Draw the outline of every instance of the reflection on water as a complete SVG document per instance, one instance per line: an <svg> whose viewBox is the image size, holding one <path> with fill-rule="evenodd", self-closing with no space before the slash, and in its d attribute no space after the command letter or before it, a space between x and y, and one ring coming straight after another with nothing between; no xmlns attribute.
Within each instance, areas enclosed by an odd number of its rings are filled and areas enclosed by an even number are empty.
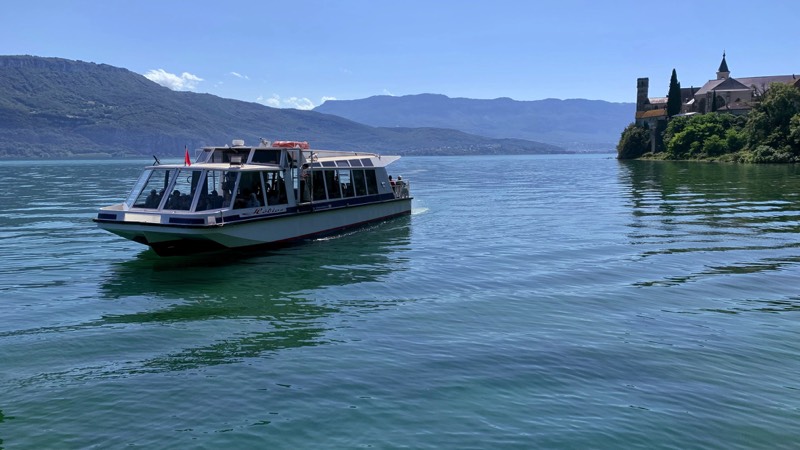
<svg viewBox="0 0 800 450"><path fill-rule="evenodd" d="M685 268L686 264L669 264L681 258L701 263L695 272L664 274L660 279L637 282L636 286L674 286L714 276L730 276L782 270L800 262L798 254L800 225L800 179L797 166L789 165L767 166L650 161L621 161L621 184L630 186L631 219L627 235L631 244L640 248L639 258L673 258L665 261L666 267Z"/></svg>
<svg viewBox="0 0 800 450"><path fill-rule="evenodd" d="M119 264L110 279L102 287L109 298L144 295L167 299L189 295L193 299L158 311L107 316L94 325L188 322L217 319L259 321L267 331L240 332L206 346L186 348L178 352L149 359L141 364L139 371L171 371L232 362L285 348L325 343L324 333L330 329L324 320L327 316L384 307L386 302L371 302L369 298L348 299L328 299L317 294L326 287L375 282L393 272L405 270L407 260L400 251L408 245L410 219L406 217L335 237L270 252L227 252L195 258L166 259L153 256L148 249L135 260Z"/></svg>
<svg viewBox="0 0 800 450"><path fill-rule="evenodd" d="M18 382L24 384L91 378L125 376L131 374L183 370L234 362L287 348L324 344L332 341L325 334L341 326L342 320L397 303L383 292L380 301L374 300L367 291L372 288L380 289L387 276L407 269L408 260L404 253L410 241L410 217L396 219L338 236L272 251L228 252L193 257L159 258L147 249L133 259L115 264L100 285L101 301L107 303L106 310L134 309L130 312L103 314L100 318L77 324L20 330L0 334L6 337L34 336L38 339L58 339L58 335L67 334L74 340L88 339L100 329L105 333L104 347L111 356L107 360L80 365L70 360L67 370L40 373ZM336 295L326 295L335 286Z"/></svg>
<svg viewBox="0 0 800 450"><path fill-rule="evenodd" d="M800 297L791 297L785 300L754 299L746 301L746 307L734 307L727 309L702 309L702 311L722 313L725 314L738 314L744 312L779 313L800 312Z"/></svg>
<svg viewBox="0 0 800 450"><path fill-rule="evenodd" d="M5 420L6 419L4 415L2 410L0 410L0 424L2 424ZM0 450L2 450L4 449L3 444L3 440L1 436L0 439Z"/></svg>
<svg viewBox="0 0 800 450"><path fill-rule="evenodd" d="M630 196L633 208L634 221L633 226L649 232L656 231L682 230L681 237L691 230L679 226L683 225L708 227L700 236L735 232L746 234L754 228L759 231L796 232L800 229L797 214L799 180L796 166L761 166L645 161L629 161L623 163L620 173L623 183L632 186Z"/></svg>
<svg viewBox="0 0 800 450"><path fill-rule="evenodd" d="M257 294L272 298L279 298L289 293L332 285L341 285L373 280L392 271L402 269L406 261L398 252L409 244L410 218L405 217L328 238L271 251L259 251L237 250L183 257L160 258L150 250L143 250L135 259L115 264L110 275L101 285L103 293L109 298L144 295L153 295L166 300L175 296L184 298L188 287L203 288L189 293L218 300L232 301Z"/></svg>

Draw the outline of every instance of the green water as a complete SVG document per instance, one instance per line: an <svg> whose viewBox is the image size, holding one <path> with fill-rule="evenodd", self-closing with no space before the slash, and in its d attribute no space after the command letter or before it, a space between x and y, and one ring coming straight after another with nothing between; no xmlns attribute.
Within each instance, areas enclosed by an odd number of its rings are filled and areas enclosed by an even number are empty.
<svg viewBox="0 0 800 450"><path fill-rule="evenodd" d="M800 298L800 174L795 166L748 166L654 162L618 162L607 155L517 157L403 158L391 170L410 181L415 197L412 216L350 233L269 252L240 252L188 258L159 258L144 247L100 231L90 222L97 207L123 199L145 161L0 162L0 369L0 448L481 448L795 448L800 442L800 346L798 342Z"/></svg>

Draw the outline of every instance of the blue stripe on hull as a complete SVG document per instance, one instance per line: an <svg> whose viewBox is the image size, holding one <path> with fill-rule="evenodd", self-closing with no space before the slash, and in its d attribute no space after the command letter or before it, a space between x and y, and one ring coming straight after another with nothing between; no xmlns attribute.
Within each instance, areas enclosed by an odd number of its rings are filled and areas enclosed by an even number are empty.
<svg viewBox="0 0 800 450"><path fill-rule="evenodd" d="M341 201L333 202L322 202L310 204L303 204L298 207L289 207L286 212L260 215L242 216L238 214L222 217L220 222L213 225L207 225L204 219L186 218L170 218L168 224L160 223L136 222L137 225L160 227L172 227L179 228L183 227L198 228L223 226L236 223L278 219L297 215L313 213L322 213L330 211L376 205L383 203L387 203L387 201L374 201L374 198L370 202L358 202L358 204L341 204L335 207L333 203L341 203ZM116 215L100 213L97 218L91 219L95 222L126 223L126 222L118 220ZM412 198L396 199L393 197L390 201L410 201Z"/></svg>
<svg viewBox="0 0 800 450"><path fill-rule="evenodd" d="M231 249L211 240L201 239L178 239L178 240L155 243L142 242L141 240L137 240L137 242L148 245L160 256L177 256L194 254L219 250ZM235 249L272 248L285 246L295 242L305 240L327 236L349 229L358 228L369 224L383 221L398 217L410 215L410 210L398 213L347 225L324 230L283 240L264 243L243 247L235 247Z"/></svg>

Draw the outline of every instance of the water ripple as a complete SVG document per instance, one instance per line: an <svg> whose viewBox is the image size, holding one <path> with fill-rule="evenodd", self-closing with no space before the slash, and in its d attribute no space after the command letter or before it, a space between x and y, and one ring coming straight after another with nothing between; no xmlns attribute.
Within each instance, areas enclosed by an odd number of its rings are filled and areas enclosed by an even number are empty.
<svg viewBox="0 0 800 450"><path fill-rule="evenodd" d="M90 221L96 207L121 200L144 162L0 162L0 176L20 189L0 192L0 360L5 370L0 373L0 434L9 448L165 447L392 448L790 448L798 441L800 356L797 279L800 274L800 169L790 166L757 167L657 162L619 162L605 155L555 155L533 157L403 158L395 170L413 182L415 197L412 217L272 252L226 252L191 258L160 258L143 247L97 230Z"/></svg>

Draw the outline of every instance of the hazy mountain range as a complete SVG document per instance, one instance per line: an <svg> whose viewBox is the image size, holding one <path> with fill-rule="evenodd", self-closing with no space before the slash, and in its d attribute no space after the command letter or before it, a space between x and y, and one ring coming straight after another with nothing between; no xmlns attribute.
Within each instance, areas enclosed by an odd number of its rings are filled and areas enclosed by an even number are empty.
<svg viewBox="0 0 800 450"><path fill-rule="evenodd" d="M516 138L551 143L571 150L586 151L608 151L614 149L625 126L634 120L635 103L613 103L596 100L573 99L567 100L549 99L533 101L518 101L507 98L484 100L460 98L450 98L443 95L422 94L398 97L390 96L377 96L359 100L339 100L327 101L314 110L332 114L372 126L389 127L419 127L424 126L453 129L473 134L490 137Z"/></svg>
<svg viewBox="0 0 800 450"><path fill-rule="evenodd" d="M39 157L181 155L185 145L192 149L208 145L223 145L234 139L243 139L250 144L256 144L259 138L309 141L315 148L344 149L413 155L521 154L566 152L573 149L521 138L525 130L542 129L541 124L530 124L520 133L506 133L496 126L481 130L479 120L468 132L436 116L436 108L423 106L418 109L420 119L405 126L394 118L389 126L367 124L323 112L332 108L379 102L419 100L451 100L464 107L463 113L448 111L450 117L474 115L470 102L482 105L494 102L508 107L498 110L498 117L514 116L507 105L531 103L502 99L489 101L458 99L430 95L390 98L375 97L361 101L329 101L314 111L275 109L260 104L221 98L213 95L173 91L128 70L107 65L62 59L27 56L0 56L0 158ZM609 124L608 134L618 135L633 115L632 111L626 122ZM397 117L397 108L387 107L385 114L370 106L376 116ZM492 116L491 108L482 107L486 115ZM614 108L614 104L599 102Z"/></svg>

